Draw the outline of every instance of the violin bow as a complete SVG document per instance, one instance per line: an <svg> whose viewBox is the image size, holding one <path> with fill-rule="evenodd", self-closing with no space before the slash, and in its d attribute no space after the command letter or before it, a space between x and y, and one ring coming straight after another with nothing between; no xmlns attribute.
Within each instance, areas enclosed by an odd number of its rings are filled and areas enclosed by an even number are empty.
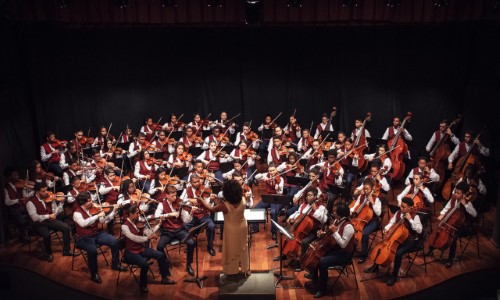
<svg viewBox="0 0 500 300"><path fill-rule="evenodd" d="M242 113L238 113L238 114L228 120L227 120L223 123L221 124L225 125L228 124L234 119L240 116L241 114Z"/></svg>
<svg viewBox="0 0 500 300"><path fill-rule="evenodd" d="M250 176L251 177L246 178L246 181L245 179L247 185L249 183L249 179L253 177L257 171L257 169L255 170L254 171Z"/></svg>
<svg viewBox="0 0 500 300"><path fill-rule="evenodd" d="M103 142L103 144L107 142L106 141L110 133L110 130L112 126L112 122L111 122L108 128L107 133Z"/></svg>
<svg viewBox="0 0 500 300"><path fill-rule="evenodd" d="M393 151L394 150L400 147L400 145L398 145L398 146L391 149L385 152L384 153L373 158L373 160L378 159L383 155Z"/></svg>
<svg viewBox="0 0 500 300"><path fill-rule="evenodd" d="M157 131L156 129L162 118L162 116L161 116L156 123L155 128L153 131L152 137L149 142L151 145L151 143L156 136L156 131Z"/></svg>
<svg viewBox="0 0 500 300"><path fill-rule="evenodd" d="M309 134L313 133L312 132L313 125L314 121L311 121L311 124Z"/></svg>
<svg viewBox="0 0 500 300"><path fill-rule="evenodd" d="M271 124L275 122L282 114L282 112L281 112L268 124Z"/></svg>
<svg viewBox="0 0 500 300"><path fill-rule="evenodd" d="M352 149L345 153L342 157L338 159L340 161L346 158L355 150L364 146L366 146L369 144L367 143L363 144L365 145L361 145Z"/></svg>

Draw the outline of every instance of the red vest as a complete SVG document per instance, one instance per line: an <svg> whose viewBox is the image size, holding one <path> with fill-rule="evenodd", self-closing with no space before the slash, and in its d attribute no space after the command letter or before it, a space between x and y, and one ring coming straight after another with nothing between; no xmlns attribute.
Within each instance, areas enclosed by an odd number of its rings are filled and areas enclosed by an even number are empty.
<svg viewBox="0 0 500 300"><path fill-rule="evenodd" d="M206 150L205 153L205 160L209 162L207 166L207 170L210 171L216 171L220 169L220 162L219 157L216 157L215 160L210 160L210 153L209 155L210 150Z"/></svg>
<svg viewBox="0 0 500 300"><path fill-rule="evenodd" d="M164 219L162 223L162 227L167 230L171 230L173 231L178 229L182 227L183 225L183 221L181 217L180 216L177 218L169 217ZM167 199L166 200L162 202L163 207L162 214L167 214L175 211L170 208L170 206ZM175 200L178 201L182 201L179 199Z"/></svg>
<svg viewBox="0 0 500 300"><path fill-rule="evenodd" d="M326 170L325 169L321 183L321 186L323 190L329 190L328 184L329 185L335 185L335 181L336 177L334 173L334 172ZM328 162L325 162L324 164L328 169ZM327 173L328 175L326 175ZM328 173L329 171L329 174Z"/></svg>
<svg viewBox="0 0 500 300"><path fill-rule="evenodd" d="M202 219L205 215L209 215L209 212L205 209L203 207L199 206L200 209L196 209L192 212L193 218L200 219ZM194 191L193 191L192 187L190 187L186 189L186 192L189 199L192 199L197 198ZM164 206L165 208L165 205Z"/></svg>
<svg viewBox="0 0 500 300"><path fill-rule="evenodd" d="M348 253L352 253L354 249L356 240L353 235L344 249L337 245L334 248L334 249L344 251ZM339 227L338 232L340 236L343 236L343 232L346 226L350 224L352 227L352 224L350 220L347 220Z"/></svg>
<svg viewBox="0 0 500 300"><path fill-rule="evenodd" d="M466 147L465 142L460 142L459 145L459 154L458 156L459 158L465 156L467 154L467 150ZM478 155L477 147L476 147L472 150L472 154ZM470 144L473 145L475 144Z"/></svg>
<svg viewBox="0 0 500 300"><path fill-rule="evenodd" d="M36 213L39 215L45 215L52 214L52 207L51 203L41 203L38 199L37 196L34 196L30 198L29 202L33 203L36 209Z"/></svg>
<svg viewBox="0 0 500 300"><path fill-rule="evenodd" d="M96 234L99 230L98 229L98 221L97 221L86 227L81 227L76 221L75 223L76 233L77 235L82 237L89 236ZM80 212L83 218L83 219L87 219L91 217L91 216L84 211L81 207L80 205L76 204L75 207L75 212Z"/></svg>
<svg viewBox="0 0 500 300"><path fill-rule="evenodd" d="M142 252L146 249L145 248L143 243L138 243L126 237L125 242L125 249L130 252L133 253L137 254ZM127 218L124 223L129 229L132 234L140 236L141 234L137 228L130 222L128 218Z"/></svg>
<svg viewBox="0 0 500 300"><path fill-rule="evenodd" d="M145 162L143 160L139 161L139 163L140 168L139 171L140 174L145 176L150 175L150 181L153 177L154 179L155 171L155 165L153 164L150 169L147 168Z"/></svg>
<svg viewBox="0 0 500 300"><path fill-rule="evenodd" d="M277 189L276 191L275 185L279 184L280 183L282 179L281 176L276 176L274 182L270 181L272 180L267 180L265 181L266 185L266 193L269 194L277 194ZM266 174L266 179L269 178L269 174Z"/></svg>
<svg viewBox="0 0 500 300"><path fill-rule="evenodd" d="M387 128L388 132L388 140L393 139L395 136L394 132L394 128L395 127L391 126Z"/></svg>
<svg viewBox="0 0 500 300"><path fill-rule="evenodd" d="M42 146L45 150L45 152L47 155L51 153L52 153L52 156L49 158L48 163L58 163L60 160L60 154L57 152L53 152L53 148L51 148L51 147L48 143L44 143Z"/></svg>
<svg viewBox="0 0 500 300"><path fill-rule="evenodd" d="M104 195L104 200L110 204L116 204L118 200L119 192L114 189L111 189L111 191ZM108 179L105 178L100 182L104 183L105 187L107 187L108 188L113 186L112 183L110 183Z"/></svg>
<svg viewBox="0 0 500 300"><path fill-rule="evenodd" d="M77 177L76 173L75 173L71 170L69 169L64 172L68 175L69 179L69 183L71 184L72 180L76 175Z"/></svg>
<svg viewBox="0 0 500 300"><path fill-rule="evenodd" d="M5 186L5 190L6 190L10 199L21 199L23 196L22 190L14 187L14 189L8 182ZM22 205L19 201L18 203L8 207L12 207L13 208Z"/></svg>

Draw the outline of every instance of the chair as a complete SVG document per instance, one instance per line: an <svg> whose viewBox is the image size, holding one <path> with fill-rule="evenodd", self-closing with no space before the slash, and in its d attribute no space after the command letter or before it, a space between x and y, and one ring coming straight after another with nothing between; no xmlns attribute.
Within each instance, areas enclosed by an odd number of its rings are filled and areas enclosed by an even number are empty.
<svg viewBox="0 0 500 300"><path fill-rule="evenodd" d="M477 255L479 259L480 257L479 238L479 220L480 219L476 218L471 222L470 230L465 232L465 233L459 235L458 240L460 247L461 250L457 260L458 260L460 263L462 259L464 254L468 247L471 243L476 245Z"/></svg>
<svg viewBox="0 0 500 300"><path fill-rule="evenodd" d="M78 249L80 252L72 257L72 266L71 264L72 271L76 271L74 268L74 262L76 257L81 255L84 259L85 262L88 266L88 255L85 249L78 247L74 235L72 235L73 239L73 252L76 253L74 249ZM109 266L108 260L104 254L108 251L101 249L102 245L97 245L97 255L102 255L105 261L107 267L108 266Z"/></svg>
<svg viewBox="0 0 500 300"><path fill-rule="evenodd" d="M343 265L330 267L329 270L334 270L338 272L338 274L332 286L332 290L335 285L343 273L344 274L345 274L347 278L349 275L349 270L354 276L357 290L359 288L358 283L358 281L356 275L356 269L354 265L353 258L355 250L355 246L354 248L347 263Z"/></svg>
<svg viewBox="0 0 500 300"><path fill-rule="evenodd" d="M26 225L26 229L28 236L28 253L31 253L31 249L32 237L34 237L39 246L39 248L45 251L42 239L41 238L35 231L31 224ZM51 236L55 236L59 242L62 247L63 244L61 238L58 233L58 232L54 230L50 230L51 238L53 237Z"/></svg>
<svg viewBox="0 0 500 300"><path fill-rule="evenodd" d="M387 203L385 199L384 199L381 204L382 209L381 210L381 214L379 217L380 221L377 228L371 236L370 235L368 250L367 248L368 253L369 253L375 239L379 238L377 239L383 240L384 238L384 233L382 223L384 219L387 209ZM375 216L376 215L372 216L375 217Z"/></svg>
<svg viewBox="0 0 500 300"><path fill-rule="evenodd" d="M165 248L165 253L168 260L170 261L170 258L169 251L173 251L178 249L179 253L179 256L181 253L182 243L177 239L171 239L167 244ZM172 268L172 264L171 263L170 268Z"/></svg>
<svg viewBox="0 0 500 300"><path fill-rule="evenodd" d="M120 252L121 256L120 264L124 264L129 271L129 272L133 277L136 283L141 287L141 284L135 273L140 267L129 262L125 259L124 250L124 248L125 242L121 240L125 238L120 238L119 243L119 245L123 245L124 246L120 248ZM155 276L151 269L151 265L155 263L149 259L148 260L148 266L149 272L153 277L154 280ZM120 285L119 284L120 275L122 271L120 270L119 270L116 283L116 286Z"/></svg>
<svg viewBox="0 0 500 300"><path fill-rule="evenodd" d="M415 260L418 256L422 257L423 261L424 271L427 275L427 267L426 269L427 262L426 260L424 244L428 235L430 232L428 228L430 227L430 214L425 212L417 212L421 221L423 229L421 234L420 234L418 242L414 249L406 254L409 261L408 265L404 272L404 275L399 277L403 278L407 277L408 272L414 264Z"/></svg>

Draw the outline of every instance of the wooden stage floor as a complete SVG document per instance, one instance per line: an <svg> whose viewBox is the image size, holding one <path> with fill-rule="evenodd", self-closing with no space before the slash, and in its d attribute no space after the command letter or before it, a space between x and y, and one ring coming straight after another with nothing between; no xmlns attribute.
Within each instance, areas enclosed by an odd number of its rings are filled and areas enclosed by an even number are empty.
<svg viewBox="0 0 500 300"><path fill-rule="evenodd" d="M324 299L334 298L343 299L385 299L405 296L425 289L464 273L500 266L500 252L490 240L495 208L490 206L485 213L479 232L480 258L478 258L475 245L469 245L461 262L456 262L447 270L439 260L439 250L427 265L427 274L424 274L424 266L414 265L406 278L400 278L393 287L386 287L384 278L378 278L360 282L365 275L362 270L371 264L369 260L360 266L354 261L359 287L356 287L353 275L349 272L349 277L342 276L335 286ZM8 247L0 250L0 264L13 266L33 271L63 285L97 296L110 299L114 298L131 299L140 297L139 289L132 276L127 273L121 273L119 286L116 287L117 272L106 266L102 257L98 257L99 273L103 280L103 284L97 284L89 280L90 275L82 257L77 257L75 261L76 272L71 270L71 257L61 257L61 247L57 240L53 240L54 262L50 263L37 258L37 243L31 243L35 250L28 254L28 246L13 240ZM186 253L171 252L171 261L173 265L172 276L178 283L172 286L158 284L150 279L148 299L158 299L168 297L174 299L217 299L218 293L217 283L221 269L221 253L217 250L217 256L211 257L206 250L206 236L202 233L199 237L199 258L200 274L209 277L203 282L204 286L201 290L196 284L183 282L184 279L192 277L185 272ZM259 232L253 235L251 253L251 268L254 272L271 270L279 272L279 262L273 262L272 258L278 255L278 247L266 251L266 246L272 243L269 225L265 230L261 223ZM290 268L283 267L284 275L294 276L293 280L282 281L276 290L277 299L309 299L313 297L304 288L305 281L304 272L296 273ZM156 263L152 266L157 283L160 277ZM260 198L260 193L263 189L261 185L254 190L256 200ZM333 276L338 273L330 270L329 288L333 283ZM221 242L217 231L215 241L216 251ZM444 203L438 202L436 209L437 213ZM407 266L407 260L403 260L402 270ZM424 262L417 257L416 264ZM105 253L110 261L110 252ZM381 274L385 274L385 269L381 269ZM385 217L384 224L389 220ZM443 257L448 257L446 251ZM459 245L456 253L460 252ZM389 195L389 204L392 201Z"/></svg>

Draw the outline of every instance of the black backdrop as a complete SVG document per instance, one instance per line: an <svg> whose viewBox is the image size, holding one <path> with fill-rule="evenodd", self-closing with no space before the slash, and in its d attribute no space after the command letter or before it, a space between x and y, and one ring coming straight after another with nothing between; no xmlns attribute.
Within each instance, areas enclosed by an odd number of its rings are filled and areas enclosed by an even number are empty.
<svg viewBox="0 0 500 300"><path fill-rule="evenodd" d="M408 128L414 137L413 150L419 153L442 118L452 119L458 113L464 114L464 122L459 130L479 129L486 124L494 125L495 113L491 103L500 97L500 46L498 25L486 23L465 23L448 25L391 27L328 27L200 29L122 28L59 28L48 25L3 27L6 47L2 47L2 101L9 101L4 110L1 158L2 167L10 163L25 169L31 160L39 157L38 148L46 130L55 130L60 138L71 138L75 129L80 128L86 133L89 127L95 137L98 126L113 123L111 132L116 135L128 124L136 133L146 116L166 119L170 112L185 113L184 121L189 121L194 111L217 116L221 110L226 110L230 117L241 112L238 122L253 120L254 128L262 122L265 113L276 115L283 110L279 123L286 124L288 117L296 107L299 124L308 128L312 120L317 124L322 112L329 112L334 104L338 107L338 115L335 121L336 129L351 131L354 117L362 117L369 111L373 113L373 121L367 126L374 137L381 137L394 115L402 116L411 110L414 117ZM496 142L491 135L483 141L493 148Z"/></svg>

